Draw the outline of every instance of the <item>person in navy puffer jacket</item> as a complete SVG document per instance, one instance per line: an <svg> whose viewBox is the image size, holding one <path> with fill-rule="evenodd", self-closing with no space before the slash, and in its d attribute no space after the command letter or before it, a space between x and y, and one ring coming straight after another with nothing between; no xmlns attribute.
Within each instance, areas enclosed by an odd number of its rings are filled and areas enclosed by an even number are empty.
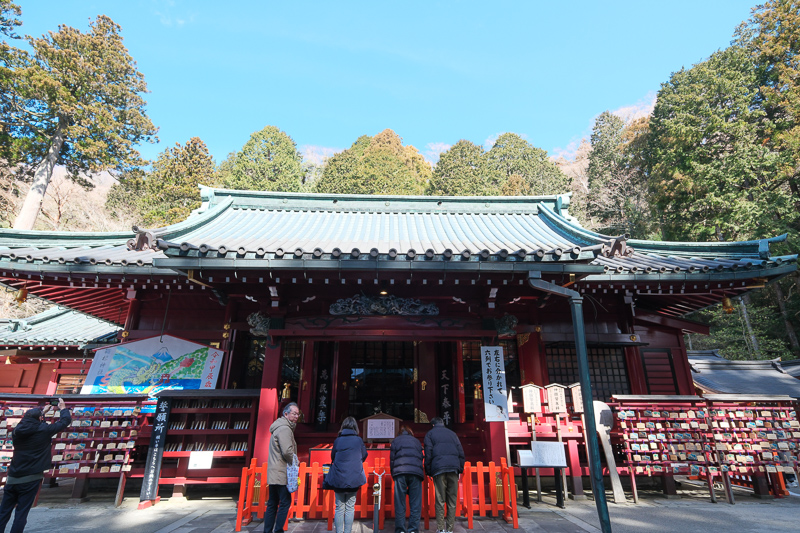
<svg viewBox="0 0 800 533"><path fill-rule="evenodd" d="M59 420L50 424L43 421L44 417L53 407L47 404L44 409L34 408L27 411L12 433L14 453L9 468L3 498L0 507L0 533L5 532L5 528L15 508L14 519L10 533L22 533L25 527L30 509L33 504L43 478L43 472L51 467L52 458L51 445L52 436L68 427L71 422L70 412L60 397L58 400Z"/></svg>
<svg viewBox="0 0 800 533"><path fill-rule="evenodd" d="M363 467L363 463L367 457L367 451L363 441L359 436L357 421L352 417L347 417L342 423L339 435L334 441L331 456L332 463L325 481L326 485L332 487L335 492L335 498L336 506L334 518L335 529L336 533L351 533L354 517L354 510L357 492L360 487L366 483L366 477Z"/></svg>
<svg viewBox="0 0 800 533"><path fill-rule="evenodd" d="M392 441L390 453L390 467L395 489L394 496L395 526L395 533L418 533L421 510L421 484L425 477L422 446L409 427L403 425L400 429L400 434ZM407 494L409 498L409 507L408 530L405 526L406 507L405 502Z"/></svg>
<svg viewBox="0 0 800 533"><path fill-rule="evenodd" d="M439 416L430 420L433 427L426 435L424 440L425 468L427 474L433 478L435 493L435 512L438 532L453 532L458 491L459 475L463 472L465 463L465 455L458 436L444 425L444 421ZM445 516L445 503L448 510Z"/></svg>

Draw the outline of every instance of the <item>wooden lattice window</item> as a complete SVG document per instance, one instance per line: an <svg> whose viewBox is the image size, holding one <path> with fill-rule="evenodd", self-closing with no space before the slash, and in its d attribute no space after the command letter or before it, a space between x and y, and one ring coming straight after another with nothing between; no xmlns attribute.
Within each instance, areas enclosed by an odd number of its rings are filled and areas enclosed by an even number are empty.
<svg viewBox="0 0 800 533"><path fill-rule="evenodd" d="M618 347L588 347L587 351L593 398L596 400L607 401L615 394L629 394L630 388L627 373L624 350ZM570 385L579 381L577 355L574 347L546 347L546 354L549 383L558 383L564 385Z"/></svg>

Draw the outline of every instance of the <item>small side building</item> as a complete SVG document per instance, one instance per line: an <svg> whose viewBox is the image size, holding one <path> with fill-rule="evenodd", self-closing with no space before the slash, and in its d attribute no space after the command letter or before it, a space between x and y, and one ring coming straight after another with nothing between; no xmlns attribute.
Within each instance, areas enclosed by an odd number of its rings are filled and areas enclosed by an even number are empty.
<svg viewBox="0 0 800 533"><path fill-rule="evenodd" d="M0 393L57 395L78 393L92 362L93 349L118 342L118 334L122 328L117 325L62 306L54 306L46 311L25 319L0 319Z"/></svg>
<svg viewBox="0 0 800 533"><path fill-rule="evenodd" d="M695 386L701 393L714 394L756 394L787 395L800 400L800 381L787 372L779 358L768 360L728 360L721 356L717 350L686 350ZM800 365L791 367L800 372Z"/></svg>

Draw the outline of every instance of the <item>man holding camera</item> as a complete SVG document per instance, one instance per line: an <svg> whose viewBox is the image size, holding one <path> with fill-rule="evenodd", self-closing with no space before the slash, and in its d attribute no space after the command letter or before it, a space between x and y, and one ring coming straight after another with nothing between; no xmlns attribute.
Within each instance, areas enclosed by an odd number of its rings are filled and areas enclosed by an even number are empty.
<svg viewBox="0 0 800 533"><path fill-rule="evenodd" d="M52 460L51 443L52 436L66 429L71 423L70 411L65 405L63 399L54 399L43 408L34 408L27 411L12 433L12 440L14 452L8 471L8 475L0 508L0 533L4 533L12 512L16 508L10 533L23 533L27 520L27 516L34 502L43 478L43 472L50 468ZM56 407L60 412L59 420L50 424L44 422L44 416Z"/></svg>

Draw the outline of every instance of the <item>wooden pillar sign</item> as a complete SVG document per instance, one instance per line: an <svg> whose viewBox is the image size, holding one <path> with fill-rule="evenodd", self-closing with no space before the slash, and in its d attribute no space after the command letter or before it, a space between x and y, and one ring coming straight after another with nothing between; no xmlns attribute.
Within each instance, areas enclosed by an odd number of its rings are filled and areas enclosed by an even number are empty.
<svg viewBox="0 0 800 533"><path fill-rule="evenodd" d="M483 376L484 394L485 420L489 422L505 422L509 421L508 410L508 393L506 386L503 346L482 346L481 351L481 360Z"/></svg>
<svg viewBox="0 0 800 533"><path fill-rule="evenodd" d="M530 422L531 424L532 443L535 443L537 439L536 430L539 415L543 414L541 396L543 388L533 384L526 384L521 387L523 398L523 411L532 415ZM541 481L539 468L537 466L535 473L537 492L537 502L542 502Z"/></svg>
<svg viewBox="0 0 800 533"><path fill-rule="evenodd" d="M580 414L582 425L582 429L588 465L590 472L590 481L592 481L591 472L591 461L588 461L589 456L590 458L588 441L586 432L586 428L584 408L583 404L582 393L579 381L569 386L572 398L573 408L573 412L576 414Z"/></svg>
<svg viewBox="0 0 800 533"><path fill-rule="evenodd" d="M148 450L140 495L140 509L145 501L152 503L158 501L158 484L161 466L166 439L171 407L171 398L166 397L162 398L158 398L153 423L150 445Z"/></svg>
<svg viewBox="0 0 800 533"><path fill-rule="evenodd" d="M560 418L561 414L567 413L566 395L565 392L566 386L559 384L550 384L545 387L548 401L548 409L550 413L555 415L556 430L558 442L563 444L563 439L561 429L561 422ZM566 498L567 481L566 476L566 470L562 468L561 473L563 490L565 491L564 496Z"/></svg>

